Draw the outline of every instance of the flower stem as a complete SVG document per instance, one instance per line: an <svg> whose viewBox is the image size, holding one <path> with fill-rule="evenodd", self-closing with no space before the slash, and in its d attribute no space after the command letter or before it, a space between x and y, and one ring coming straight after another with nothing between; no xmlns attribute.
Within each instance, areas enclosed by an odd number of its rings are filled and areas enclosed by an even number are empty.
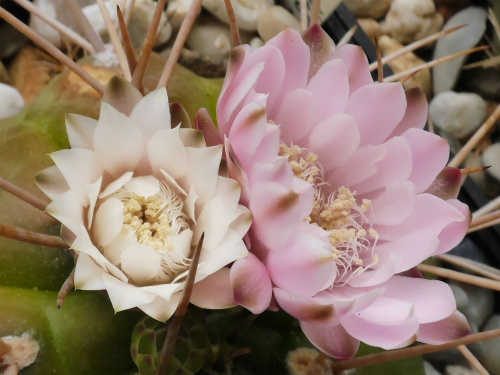
<svg viewBox="0 0 500 375"><path fill-rule="evenodd" d="M76 20L76 22L83 33L87 38L97 52L104 52L105 48L104 44L98 33L94 29L80 7L76 0L64 0L67 7L72 13Z"/></svg>
<svg viewBox="0 0 500 375"><path fill-rule="evenodd" d="M467 269L476 273L494 280L500 281L500 271L496 268L468 259L458 256L450 254L441 254L436 256L436 258L454 265Z"/></svg>
<svg viewBox="0 0 500 375"><path fill-rule="evenodd" d="M310 27L316 24L319 24L320 20L320 14L321 4L321 0L313 0L313 3L311 13Z"/></svg>
<svg viewBox="0 0 500 375"><path fill-rule="evenodd" d="M470 335L441 345L432 345L428 344L415 346L407 348L388 351L380 353L363 356L351 359L333 363L331 367L334 372L344 370L363 367L396 360L416 356L448 349L481 341L492 339L500 336L500 329L497 329Z"/></svg>
<svg viewBox="0 0 500 375"><path fill-rule="evenodd" d="M74 267L70 274L66 280L63 284L57 296L57 306L59 310L62 306L65 298L68 294L74 287L75 286L74 281L75 269Z"/></svg>
<svg viewBox="0 0 500 375"><path fill-rule="evenodd" d="M121 10L119 6L117 6L117 15L119 23L120 30L122 37L125 52L130 70L132 75L137 65L137 62L130 36L128 32L126 21Z"/></svg>
<svg viewBox="0 0 500 375"><path fill-rule="evenodd" d="M37 233L14 227L0 223L0 236L9 238L21 241L40 245L45 246L57 248L68 248L68 244L64 241L58 236L55 236Z"/></svg>
<svg viewBox="0 0 500 375"><path fill-rule="evenodd" d="M4 179L4 178L0 177L0 188L24 201L28 203L32 206L40 210L40 211L44 211L48 204L47 202L41 199L17 185Z"/></svg>
<svg viewBox="0 0 500 375"><path fill-rule="evenodd" d="M229 23L232 37L233 41L233 47L235 47L241 45L241 40L234 11L233 6L232 8L231 0L224 0L229 20Z"/></svg>
<svg viewBox="0 0 500 375"><path fill-rule="evenodd" d="M157 369L155 374L159 375L163 374L165 369L173 354L179 331L181 327L182 321L187 311L194 283L204 237L204 233L203 232L194 252L188 274L185 283L183 295L173 316L168 331L161 353Z"/></svg>
<svg viewBox="0 0 500 375"><path fill-rule="evenodd" d="M470 351L465 345L461 345L456 348L460 351L460 352L479 373L481 375L489 375L489 373L479 361Z"/></svg>

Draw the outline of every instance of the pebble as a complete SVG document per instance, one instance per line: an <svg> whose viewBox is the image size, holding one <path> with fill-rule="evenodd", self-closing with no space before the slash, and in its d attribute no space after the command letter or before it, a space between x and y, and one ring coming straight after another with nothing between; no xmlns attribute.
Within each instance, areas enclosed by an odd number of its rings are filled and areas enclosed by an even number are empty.
<svg viewBox="0 0 500 375"><path fill-rule="evenodd" d="M481 327L489 316L493 313L494 305L494 292L489 289L462 283L450 282L449 284L454 294L457 304L457 309L463 313L467 318L468 322L478 327Z"/></svg>
<svg viewBox="0 0 500 375"><path fill-rule="evenodd" d="M473 133L483 122L487 116L487 104L479 95L472 93L458 93L451 91L444 91L434 97L429 106L429 114L435 126L451 134L459 139L465 138Z"/></svg>
<svg viewBox="0 0 500 375"><path fill-rule="evenodd" d="M443 22L442 16L438 13L432 0L393 0L392 4L382 25L383 32L393 37L400 42L404 44L410 43L423 38L437 32L442 28Z"/></svg>
<svg viewBox="0 0 500 375"><path fill-rule="evenodd" d="M476 92L486 100L500 101L500 71L495 67L491 67L489 68L480 68L463 70L460 74L460 77L457 83L457 87L462 91Z"/></svg>
<svg viewBox="0 0 500 375"><path fill-rule="evenodd" d="M404 83L405 88L420 87L428 99L430 99L432 92L431 75L428 69L419 71ZM425 63L422 59L418 58L413 52L409 52L389 62L388 65L393 69L394 73L399 73L420 65ZM379 46L383 56L393 53L404 47L397 40L386 35L382 35L379 39Z"/></svg>
<svg viewBox="0 0 500 375"><path fill-rule="evenodd" d="M472 48L477 44L484 34L486 27L487 12L483 8L477 7L469 7L454 15L445 25L443 29L447 29L464 24L468 25L446 36L439 39L436 44L433 57L434 60L462 51ZM433 86L435 94L450 90L454 87L462 66L467 56L462 56L437 65L433 69Z"/></svg>
<svg viewBox="0 0 500 375"><path fill-rule="evenodd" d="M376 20L369 18L358 18L358 22L361 27L372 41L374 43L375 43L375 39L381 38L380 37L382 33L380 25Z"/></svg>
<svg viewBox="0 0 500 375"><path fill-rule="evenodd" d="M319 18L321 23L327 19L342 1L340 0L322 0L320 6L320 16ZM284 7L290 11L297 19L300 19L301 14L300 9L300 1L294 0L281 0L279 3ZM312 7L314 0L306 0L308 9L312 9Z"/></svg>
<svg viewBox="0 0 500 375"><path fill-rule="evenodd" d="M424 365L425 374L428 375L441 375L429 362L425 361L424 362L423 361Z"/></svg>
<svg viewBox="0 0 500 375"><path fill-rule="evenodd" d="M264 42L266 42L288 27L296 30L301 31L301 26L299 20L286 9L280 6L272 6L262 12L259 17L257 25L257 31Z"/></svg>
<svg viewBox="0 0 500 375"><path fill-rule="evenodd" d="M500 182L500 143L494 143L486 148L483 152L482 157L483 165L488 166L492 166L486 172Z"/></svg>
<svg viewBox="0 0 500 375"><path fill-rule="evenodd" d="M216 57L226 57L232 48L232 38L230 30L227 25L221 22L209 14L203 14L195 22L186 41L187 46L192 50L198 52L201 56ZM244 44L249 42L253 34L246 32L240 32L240 38Z"/></svg>
<svg viewBox="0 0 500 375"><path fill-rule="evenodd" d="M152 0L136 0L130 21L128 27L129 32L132 43L135 48L141 48L157 3ZM107 34L107 29L97 3L82 8L84 13L90 21L94 29L102 36ZM167 18L164 13L161 19L158 33L155 41L155 45L162 45L170 39L172 32L172 26L167 22ZM117 21L116 6L118 5L125 10L123 0L108 0L105 3L113 20Z"/></svg>
<svg viewBox="0 0 500 375"><path fill-rule="evenodd" d="M274 4L274 0L254 0L250 1L246 0L232 0L232 4L239 29L250 31L254 31L257 30L257 24L260 14ZM202 6L205 9L217 18L227 24L229 23L227 12L225 6L224 0L204 0Z"/></svg>
<svg viewBox="0 0 500 375"><path fill-rule="evenodd" d="M171 0L168 1L166 13L168 18L169 22L174 30L179 30L182 22L185 17L188 10L193 1L194 0Z"/></svg>
<svg viewBox="0 0 500 375"><path fill-rule="evenodd" d="M378 19L383 18L387 13L390 7L393 0L344 0L344 2L354 15L358 17Z"/></svg>
<svg viewBox="0 0 500 375"><path fill-rule="evenodd" d="M500 336L492 339L481 342L471 348L474 353L478 358L483 366L489 371L491 375L500 375ZM500 329L500 315L496 314L491 316L483 327L483 331L487 331L496 329Z"/></svg>
<svg viewBox="0 0 500 375"><path fill-rule="evenodd" d="M11 117L17 115L24 108L25 104L24 100L18 90L11 86L0 82L0 119Z"/></svg>
<svg viewBox="0 0 500 375"><path fill-rule="evenodd" d="M445 375L479 375L479 374L476 370L471 368L458 365L447 365L445 369Z"/></svg>

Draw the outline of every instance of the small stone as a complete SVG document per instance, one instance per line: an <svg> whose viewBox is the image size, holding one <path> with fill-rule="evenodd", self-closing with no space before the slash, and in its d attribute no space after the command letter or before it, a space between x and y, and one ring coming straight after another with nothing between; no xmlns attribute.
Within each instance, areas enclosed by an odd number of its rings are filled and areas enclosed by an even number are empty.
<svg viewBox="0 0 500 375"><path fill-rule="evenodd" d="M319 19L321 23L329 17L342 1L340 0L322 0L320 4L320 14ZM301 16L300 7L300 1L294 0L281 0L279 3L288 10L299 20ZM309 10L313 8L312 7L314 0L307 0L307 7Z"/></svg>
<svg viewBox="0 0 500 375"><path fill-rule="evenodd" d="M445 369L445 375L479 375L479 373L474 369L458 365L447 365Z"/></svg>
<svg viewBox="0 0 500 375"><path fill-rule="evenodd" d="M451 287L457 302L457 309L463 313L467 318L468 322L478 327L482 326L488 317L492 314L494 306L494 294L492 290L468 284L460 283L449 283L450 287Z"/></svg>
<svg viewBox="0 0 500 375"><path fill-rule="evenodd" d="M460 29L439 39L436 44L434 52L433 59L436 60L446 56L472 48L477 44L484 34L486 27L487 12L483 8L477 7L469 7L454 15L445 25L443 29L447 29L461 25L468 25ZM466 56L462 56L437 65L433 69L433 76L434 94L453 89Z"/></svg>
<svg viewBox="0 0 500 375"><path fill-rule="evenodd" d="M0 83L0 119L11 117L16 115L23 109L25 105L24 100L18 90L13 87L3 83Z"/></svg>
<svg viewBox="0 0 500 375"><path fill-rule="evenodd" d="M135 48L140 48L142 45L151 21L157 3L152 0L136 0L128 27L128 29L132 43ZM87 17L95 30L102 36L107 35L107 29L98 6L98 4L93 4L83 8L83 12ZM163 13L154 45L162 45L170 39L172 32L172 27L167 21L167 17ZM116 7L119 6L125 10L125 4L123 0L107 0L105 3L113 20L117 23L117 18Z"/></svg>
<svg viewBox="0 0 500 375"><path fill-rule="evenodd" d="M428 375L441 375L429 362L425 361L424 362L423 361L424 365L425 374Z"/></svg>
<svg viewBox="0 0 500 375"><path fill-rule="evenodd" d="M491 375L500 375L500 357L499 353L500 343L500 336L492 339L483 341L474 346L473 351L476 355L484 367L488 370ZM483 331L488 331L498 329L500 329L500 315L496 314L490 317L483 327Z"/></svg>
<svg viewBox="0 0 500 375"><path fill-rule="evenodd" d="M384 17L388 11L390 7L393 0L344 0L344 2L354 15L358 17L367 18L379 19Z"/></svg>
<svg viewBox="0 0 500 375"><path fill-rule="evenodd" d="M394 0L382 25L383 32L393 37L400 42L404 44L413 42L435 33L439 31L443 24L443 17L436 11L435 6L432 0Z"/></svg>
<svg viewBox="0 0 500 375"><path fill-rule="evenodd" d="M226 57L232 48L232 37L231 32L228 26L209 14L203 14L197 19L190 32L186 41L187 46L192 50L198 52L200 55L205 56L218 58L219 57ZM240 34L241 41L246 44L250 41L254 34L252 33L241 31Z"/></svg>
<svg viewBox="0 0 500 375"><path fill-rule="evenodd" d="M425 69L414 75L404 83L405 88L418 87L422 90L428 99L430 99L432 92L431 75L429 70ZM388 65L392 68L395 73L399 73L420 65L426 63L411 52L409 52L389 62ZM379 46L383 56L391 54L403 48L403 45L393 38L383 34L379 39Z"/></svg>
<svg viewBox="0 0 500 375"><path fill-rule="evenodd" d="M429 106L429 113L434 124L439 128L451 134L457 138L462 139L474 133L487 117L487 107L486 103L479 95L471 93L458 93L451 91L446 91L440 93L434 97Z"/></svg>
<svg viewBox="0 0 500 375"><path fill-rule="evenodd" d="M257 24L260 14L274 4L274 0L254 0L250 1L246 0L232 0L232 4L238 26L241 30L253 31L257 30ZM224 0L204 0L202 6L209 12L217 18L225 23L229 23L227 12L225 6Z"/></svg>
<svg viewBox="0 0 500 375"><path fill-rule="evenodd" d="M262 12L259 17L257 25L257 31L264 42L266 42L288 27L296 30L301 31L301 26L299 21L289 12L284 8L280 6L272 6Z"/></svg>
<svg viewBox="0 0 500 375"><path fill-rule="evenodd" d="M493 177L500 182L500 143L494 143L488 147L484 150L482 155L483 165L488 166L492 166L487 169L487 173Z"/></svg>
<svg viewBox="0 0 500 375"><path fill-rule="evenodd" d="M486 100L493 100L497 101L500 100L500 70L496 67L491 67L487 68L477 68L464 70L460 73L456 88L462 91L467 91L476 93Z"/></svg>
<svg viewBox="0 0 500 375"><path fill-rule="evenodd" d="M169 22L174 30L179 30L182 22L186 15L189 8L193 1L194 0L169 0L168 3L166 12Z"/></svg>
<svg viewBox="0 0 500 375"><path fill-rule="evenodd" d="M360 18L359 17L358 22L361 27L372 41L373 42L375 42L375 38L376 39L380 38L382 32L379 24L376 20L369 18Z"/></svg>

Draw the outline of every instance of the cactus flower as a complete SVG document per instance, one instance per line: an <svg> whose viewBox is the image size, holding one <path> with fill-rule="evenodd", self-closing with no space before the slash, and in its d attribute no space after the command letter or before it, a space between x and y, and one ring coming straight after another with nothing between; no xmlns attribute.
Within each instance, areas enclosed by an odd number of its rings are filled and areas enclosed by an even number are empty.
<svg viewBox="0 0 500 375"><path fill-rule="evenodd" d="M447 141L423 130L427 116L427 103L419 89L404 90L400 83L374 83L370 74L367 58L360 47L351 45L336 47L319 26L314 26L303 36L289 28L253 52L249 46L239 46L231 52L228 70L218 103L217 116L220 133L217 139L213 130L205 129L212 139L224 140L230 175L239 180L242 186L241 202L251 210L253 221L249 234L252 256L253 265L242 269L249 275L251 267L262 276L257 281L239 277L237 267L232 275L238 303L249 308L271 305L270 288L277 306L299 319L302 329L311 342L325 353L338 358L353 357L361 342L388 349L409 345L415 340L436 344L452 340L469 333L469 325L457 309L451 289L441 281L424 279L415 267L430 256L446 252L459 243L465 234L469 223L469 207L455 199L443 199L431 193L433 182L446 165L449 153Z"/></svg>
<svg viewBox="0 0 500 375"><path fill-rule="evenodd" d="M239 204L241 186L234 180L220 176L218 172L222 153L222 146L207 147L201 132L172 123L166 89L153 91L144 97L128 83L115 78L109 84L98 120L74 114L66 115L66 126L71 148L58 151L50 155L56 165L38 173L37 184L52 201L46 211L63 224L62 235L76 255L75 288L89 290L106 290L115 311L138 307L153 318L163 321L169 318L177 307L194 250L203 232L204 238L191 302L202 307L215 308L234 306L229 271L225 266L248 254L243 238L249 227L251 219L248 210Z"/></svg>

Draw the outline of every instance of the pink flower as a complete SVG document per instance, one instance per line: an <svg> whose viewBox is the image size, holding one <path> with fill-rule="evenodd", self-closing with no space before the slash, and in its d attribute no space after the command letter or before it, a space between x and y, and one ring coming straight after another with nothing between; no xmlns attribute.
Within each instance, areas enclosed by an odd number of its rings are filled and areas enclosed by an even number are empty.
<svg viewBox="0 0 500 375"><path fill-rule="evenodd" d="M448 251L462 240L468 226L469 208L455 199L444 199L426 192L446 164L450 152L446 141L423 130L427 115L427 104L419 89L405 90L400 83L373 83L366 58L360 46L346 45L336 48L319 26L314 26L304 37L289 28L254 52L246 45L232 50L227 74L217 108L218 124L225 141L229 171L242 185L242 203L252 211L253 221L249 234L252 256L237 260L231 272L237 301L257 313L270 305L271 291L278 306L300 320L302 329L313 344L326 353L338 358L349 358L357 352L360 341L387 349L409 345L415 340L436 344L448 341L470 333L464 316L456 311L456 304L450 288L441 281L424 279L414 267L429 257ZM211 142L221 141L210 127L199 124ZM243 275L258 274L248 282Z"/></svg>

